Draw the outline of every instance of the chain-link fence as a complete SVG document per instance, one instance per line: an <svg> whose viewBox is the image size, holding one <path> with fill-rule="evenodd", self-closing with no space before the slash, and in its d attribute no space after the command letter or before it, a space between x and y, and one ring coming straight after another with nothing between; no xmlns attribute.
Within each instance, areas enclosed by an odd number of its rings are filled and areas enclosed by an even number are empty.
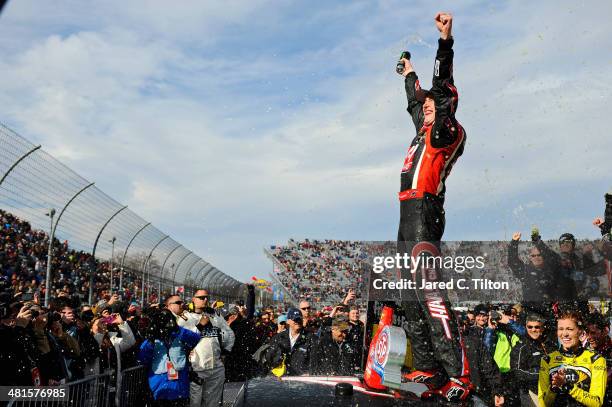
<svg viewBox="0 0 612 407"><path fill-rule="evenodd" d="M0 123L0 209L28 222L35 229L41 230L55 238L50 255L62 249L62 245L78 251L84 260L80 263L81 273L87 276L79 285L83 297L90 303L95 301L98 293L105 289L129 291L133 297L145 302L154 300L184 287L185 294L190 294L198 287L205 287L220 298L228 300L239 297L243 292L242 284L219 270L116 200L47 153L41 147L33 144ZM53 289L58 285L56 268L62 266L52 261L47 263L49 270L45 287L49 297L54 295Z"/></svg>

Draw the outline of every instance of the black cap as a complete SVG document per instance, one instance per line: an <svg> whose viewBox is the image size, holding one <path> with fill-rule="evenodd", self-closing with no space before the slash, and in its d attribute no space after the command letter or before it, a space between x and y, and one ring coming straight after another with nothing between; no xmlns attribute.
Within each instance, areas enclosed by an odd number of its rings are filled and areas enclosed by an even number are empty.
<svg viewBox="0 0 612 407"><path fill-rule="evenodd" d="M574 243L575 245L576 240L573 234L569 233L563 233L559 238L559 243L570 242Z"/></svg>
<svg viewBox="0 0 612 407"><path fill-rule="evenodd" d="M475 315L482 314L486 315L488 314L488 310L486 306L483 304L478 304L474 309L474 313Z"/></svg>
<svg viewBox="0 0 612 407"><path fill-rule="evenodd" d="M416 90L415 95L416 100L422 103L424 103L426 98L428 97L433 99L434 98L433 91L420 88Z"/></svg>

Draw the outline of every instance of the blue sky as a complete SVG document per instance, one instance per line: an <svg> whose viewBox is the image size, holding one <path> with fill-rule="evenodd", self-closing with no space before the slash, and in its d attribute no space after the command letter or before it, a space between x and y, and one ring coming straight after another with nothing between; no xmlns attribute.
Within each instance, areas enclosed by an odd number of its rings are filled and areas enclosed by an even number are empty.
<svg viewBox="0 0 612 407"><path fill-rule="evenodd" d="M8 2L0 21L0 85L1 121L51 153L97 186L223 271L243 281L253 275L264 276L272 267L262 254L262 247L292 238L333 238L363 240L393 240L397 228L399 171L414 130L405 109L403 82L393 69L399 52L408 47L422 82L429 87L437 36L432 19L438 9L454 13L455 75L461 98L457 116L467 130L468 144L447 183L447 239L502 239L518 229L526 233L536 223L547 238L569 230L585 238L598 236L589 222L603 211L603 193L612 189L608 119L612 92L612 29L600 20L612 11L609 1L591 2L588 8L574 2L467 2L345 1L223 1L185 1L172 3L158 1L74 1L40 2L21 0Z"/></svg>

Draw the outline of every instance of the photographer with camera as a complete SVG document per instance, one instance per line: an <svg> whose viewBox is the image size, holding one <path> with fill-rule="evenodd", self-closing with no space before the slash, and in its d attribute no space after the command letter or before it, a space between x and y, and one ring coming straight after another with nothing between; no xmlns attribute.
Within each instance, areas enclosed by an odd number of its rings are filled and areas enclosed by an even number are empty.
<svg viewBox="0 0 612 407"><path fill-rule="evenodd" d="M184 407L188 405L190 393L188 356L191 351L199 342L201 338L199 334L181 327L177 323L176 316L168 309L162 310L153 310L148 314L150 323L145 334L146 339L141 345L138 360L148 368L148 381L154 401L151 406L158 407Z"/></svg>
<svg viewBox="0 0 612 407"><path fill-rule="evenodd" d="M485 330L483 340L486 347L492 355L502 375L507 374L510 370L510 354L512 349L519 341L521 336L525 336L525 328L515 321L510 306L501 311L495 310L490 311L489 316L488 326Z"/></svg>
<svg viewBox="0 0 612 407"><path fill-rule="evenodd" d="M24 386L41 385L40 370L40 353L36 345L36 340L32 331L32 322L35 318L34 313L27 304L21 307L16 315L10 313L10 304L13 298L12 291L4 278L0 278L0 367L0 382L4 385Z"/></svg>
<svg viewBox="0 0 612 407"><path fill-rule="evenodd" d="M470 380L474 387L474 394L488 405L494 405L496 406L505 405L505 387L502 381L500 372L491 355L485 345L483 340L485 331L488 325L489 317L488 307L484 304L478 304L474 309L474 320L475 324L467 329L463 338L465 344L466 356L468 360L470 368Z"/></svg>
<svg viewBox="0 0 612 407"><path fill-rule="evenodd" d="M64 331L61 322L62 316L57 312L51 310L47 312L41 309L41 315L36 318L33 328L37 337L37 343L43 354L41 358L41 376L45 385L59 385L73 380L73 375L69 368L69 362L80 357L80 349L77 341Z"/></svg>
<svg viewBox="0 0 612 407"><path fill-rule="evenodd" d="M98 366L100 351L99 345L96 341L90 329L89 324L81 320L80 316L76 315L73 303L69 298L63 297L52 300L52 308L60 314L61 318L62 329L78 343L80 353L79 357L68 361L70 371L73 380L77 380L86 376L99 373Z"/></svg>

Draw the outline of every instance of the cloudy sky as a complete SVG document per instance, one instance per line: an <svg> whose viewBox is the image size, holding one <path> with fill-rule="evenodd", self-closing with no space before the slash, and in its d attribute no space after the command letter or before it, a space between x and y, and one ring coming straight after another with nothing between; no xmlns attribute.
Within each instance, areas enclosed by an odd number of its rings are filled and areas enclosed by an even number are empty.
<svg viewBox="0 0 612 407"><path fill-rule="evenodd" d="M402 79L393 70L400 51L409 49L423 84L429 87L437 36L432 17L440 9L454 12L455 76L461 99L457 116L469 134L466 149L447 183L447 240L507 239L515 229L526 233L536 223L547 239L569 230L582 237L598 236L590 221L603 213L603 192L612 189L612 139L608 122L612 110L612 29L604 16L612 15L611 2L484 2L480 1L448 2L433 6L430 1L179 1L11 1L5 7L0 22L0 121L43 148L112 196L223 271L245 282L252 275L265 276L271 267L261 248L293 238L329 238L363 240L393 240L397 234L399 172L414 129L407 113Z"/></svg>

